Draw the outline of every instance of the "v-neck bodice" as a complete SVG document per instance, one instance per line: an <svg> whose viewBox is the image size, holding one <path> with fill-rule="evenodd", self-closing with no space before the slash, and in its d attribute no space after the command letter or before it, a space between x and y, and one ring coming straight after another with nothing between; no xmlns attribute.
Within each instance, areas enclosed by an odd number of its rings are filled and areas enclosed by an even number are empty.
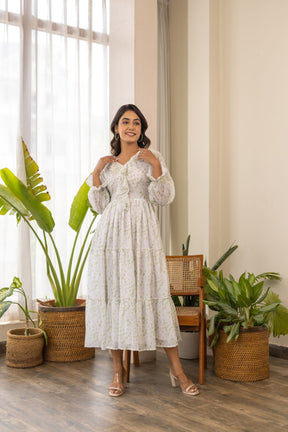
<svg viewBox="0 0 288 432"><path fill-rule="evenodd" d="M125 163L122 163L117 160L116 163L117 163L122 166L125 166L126 165L132 160L139 154L140 150L138 150L135 154L130 157Z"/></svg>

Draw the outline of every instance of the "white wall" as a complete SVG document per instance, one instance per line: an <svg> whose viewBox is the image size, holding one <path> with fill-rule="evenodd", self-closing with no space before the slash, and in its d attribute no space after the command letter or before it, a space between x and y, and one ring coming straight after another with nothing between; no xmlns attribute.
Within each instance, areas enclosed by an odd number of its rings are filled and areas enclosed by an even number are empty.
<svg viewBox="0 0 288 432"><path fill-rule="evenodd" d="M288 4L287 0L188 0L187 26L188 56L187 70L188 118L185 126L179 122L173 125L172 135L180 126L189 130L188 138L189 148L187 153L188 163L188 225L191 235L195 235L197 250L190 251L207 254L210 265L235 241L240 248L227 262L225 268L236 276L246 270L250 272L279 271L283 279L273 287L288 308L288 276L287 255L288 233L287 224L288 202L287 194L288 176L287 164L288 156L288 78L288 28L287 24ZM179 200L186 199L179 186L179 165L174 164L176 187L180 195ZM270 342L288 346L288 335ZM172 213L172 225L182 223L178 215ZM170 20L173 24L173 32L177 35L176 21L171 13ZM185 7L185 2L179 1L178 8ZM184 241L179 238L174 238L174 244ZM195 204L195 195L199 203L199 209ZM207 198L209 203L208 220L207 215ZM202 203L199 197L199 190L202 195ZM204 217L199 217L200 212L204 212ZM208 158L207 153L207 133L208 137ZM207 232L209 245L207 249ZM170 69L175 70L173 63Z"/></svg>
<svg viewBox="0 0 288 432"><path fill-rule="evenodd" d="M188 163L187 159L188 149L188 94L187 90L188 82L188 22L187 18L188 8L188 0L182 0L179 6L179 0L170 0L169 5L169 24L170 64L170 101L171 105L170 120L170 140L171 144L170 163L170 170L175 183L176 191L175 199L171 205L171 234L172 254L182 254L181 245L186 242L188 234Z"/></svg>
<svg viewBox="0 0 288 432"><path fill-rule="evenodd" d="M223 4L224 49L223 74L225 78L224 97L225 134L223 145L230 148L229 163L229 172L225 172L225 180L230 184L228 201L229 223L229 236L231 241L236 240L240 248L236 258L231 261L231 270L236 273L246 270L252 272L279 271L283 278L282 282L274 287L288 307L288 276L287 255L288 233L287 224L288 202L287 192L288 178L287 162L288 158L288 123L287 119L288 109L288 52L287 48L288 32L287 20L288 14L288 2L284 0L233 0L233 2L226 0ZM288 345L288 335L274 342Z"/></svg>
<svg viewBox="0 0 288 432"><path fill-rule="evenodd" d="M152 147L157 147L157 0L114 0L110 0L110 42L109 46L110 52L109 58L110 62L109 69L110 103L110 116L111 120L118 109L122 104L133 103L137 105L147 119L149 127L147 133L152 143Z"/></svg>

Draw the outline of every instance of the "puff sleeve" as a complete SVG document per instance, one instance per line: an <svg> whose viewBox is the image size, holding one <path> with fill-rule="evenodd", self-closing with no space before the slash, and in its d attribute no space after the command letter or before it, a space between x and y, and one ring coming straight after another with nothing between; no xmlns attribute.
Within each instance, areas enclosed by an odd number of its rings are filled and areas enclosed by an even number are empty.
<svg viewBox="0 0 288 432"><path fill-rule="evenodd" d="M156 180L152 174L152 166L149 174L147 175L151 182L148 188L149 199L152 204L160 206L164 206L170 204L173 200L175 196L175 189L173 180L168 170L165 162L163 156L159 152L153 151L153 153L161 163L162 173Z"/></svg>
<svg viewBox="0 0 288 432"><path fill-rule="evenodd" d="M88 199L92 207L98 214L102 214L105 209L109 203L110 201L110 194L107 187L107 180L106 182L102 171L100 175L101 184L99 187L93 186L93 174L92 174L87 178L86 182L90 188L89 192L88 193Z"/></svg>

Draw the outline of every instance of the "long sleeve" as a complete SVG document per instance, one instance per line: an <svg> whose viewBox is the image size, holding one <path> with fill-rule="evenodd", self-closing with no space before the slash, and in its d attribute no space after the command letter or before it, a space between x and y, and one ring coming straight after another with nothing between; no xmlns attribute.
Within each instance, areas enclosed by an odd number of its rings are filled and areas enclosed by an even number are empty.
<svg viewBox="0 0 288 432"><path fill-rule="evenodd" d="M159 152L153 151L154 155L158 158L161 164L162 172L161 176L155 179L152 174L152 168L148 177L151 181L151 182L148 188L149 198L150 202L155 205L164 206L170 204L173 200L175 196L175 189L173 180L168 170L163 157Z"/></svg>
<svg viewBox="0 0 288 432"><path fill-rule="evenodd" d="M89 192L88 193L88 199L92 207L97 213L102 214L105 209L109 203L110 201L110 196L109 192L107 188L107 182L105 182L105 179L103 174L101 172L100 176L101 184L99 187L93 186L93 174L92 174L87 178L86 182L90 188Z"/></svg>

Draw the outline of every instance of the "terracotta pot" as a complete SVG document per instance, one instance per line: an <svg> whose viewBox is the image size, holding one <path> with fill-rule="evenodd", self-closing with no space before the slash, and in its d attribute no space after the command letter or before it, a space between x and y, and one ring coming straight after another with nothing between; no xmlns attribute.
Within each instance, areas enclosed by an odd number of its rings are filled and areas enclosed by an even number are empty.
<svg viewBox="0 0 288 432"><path fill-rule="evenodd" d="M43 356L44 336L42 331L38 328L30 328L30 336L25 336L25 328L19 328L17 329L12 329L7 332L6 359L7 366L17 368L27 368L37 366L43 363Z"/></svg>
<svg viewBox="0 0 288 432"><path fill-rule="evenodd" d="M220 332L220 336L214 348L214 356L215 364L214 368L215 374L221 378L234 381L246 382L262 380L269 377L269 344L268 329L265 327L254 327L246 330L242 329L236 342L233 338L229 343L226 342L227 336L222 329Z"/></svg>
<svg viewBox="0 0 288 432"><path fill-rule="evenodd" d="M47 334L48 342L44 350L44 357L46 361L63 362L70 362L84 360L92 358L95 356L95 348L87 348L84 346L85 338L85 300L76 300L76 306L72 307L54 307L55 302L51 300L46 302L41 302L39 309L40 315L43 322L42 327Z"/></svg>

